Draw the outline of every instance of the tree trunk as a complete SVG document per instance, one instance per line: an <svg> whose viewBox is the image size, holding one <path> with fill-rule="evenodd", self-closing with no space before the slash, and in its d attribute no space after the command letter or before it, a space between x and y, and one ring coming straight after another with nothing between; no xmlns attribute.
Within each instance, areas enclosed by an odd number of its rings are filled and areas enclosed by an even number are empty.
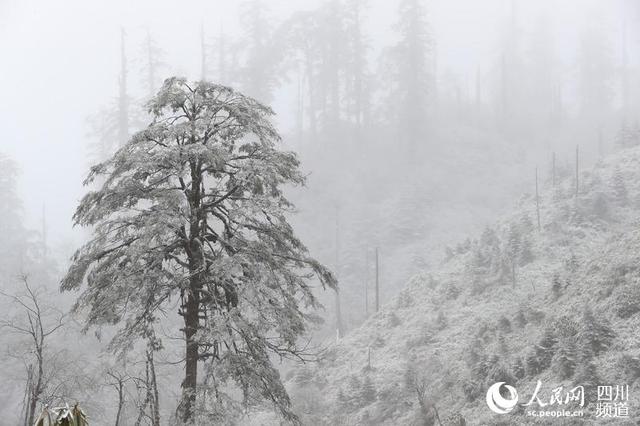
<svg viewBox="0 0 640 426"><path fill-rule="evenodd" d="M124 29L121 29L121 67L119 85L118 112L118 139L119 147L123 146L127 143L129 134L128 135L129 127L129 103L127 89L127 61L125 49L125 33Z"/></svg>
<svg viewBox="0 0 640 426"><path fill-rule="evenodd" d="M344 333L342 319L341 310L341 306L340 293L339 288L336 288L335 293L336 325L335 323L336 331L336 335L338 339L342 337ZM335 237L336 239L335 246L336 244L335 250L336 262L335 269L336 277L340 278L339 277L340 271L340 260L339 256L340 252L339 241L339 210L336 205L336 222L335 227L336 233Z"/></svg>
<svg viewBox="0 0 640 426"><path fill-rule="evenodd" d="M306 63L306 69L308 89L309 103L309 122L311 137L312 142L315 142L316 134L317 133L316 102L315 82L313 76L313 66L312 61L311 54L308 50L305 55Z"/></svg>
<svg viewBox="0 0 640 426"><path fill-rule="evenodd" d="M186 355L185 360L185 376L182 386L182 419L185 424L189 424L193 419L196 400L199 351L198 343L194 337L199 327L200 295L203 285L202 273L204 269L202 248L200 240L202 215L201 210L201 172L197 164L191 163L191 186L189 192L190 217L189 236L187 255L189 260L190 280L189 292L183 313L185 324Z"/></svg>
<svg viewBox="0 0 640 426"><path fill-rule="evenodd" d="M149 361L150 380L151 384L152 398L152 426L160 426L159 400L159 395L156 376L154 360L153 355L153 350L150 350L148 355Z"/></svg>
<svg viewBox="0 0 640 426"><path fill-rule="evenodd" d="M123 389L124 383L120 380L118 380L117 387L118 385L117 391L118 389L118 408L116 416L115 426L119 426L121 425L120 420L121 420L122 412L124 404L124 394Z"/></svg>
<svg viewBox="0 0 640 426"><path fill-rule="evenodd" d="M368 299L369 271L369 261L368 252L366 248L365 251L365 256L364 279L364 296L365 314L365 318L368 318L369 303Z"/></svg>
<svg viewBox="0 0 640 426"><path fill-rule="evenodd" d="M37 369L37 375L35 383L33 386L31 395L30 396L29 414L28 419L28 426L33 424L38 401L40 396L42 392L43 370L42 347L41 345L37 350L37 360L38 364Z"/></svg>
<svg viewBox="0 0 640 426"><path fill-rule="evenodd" d="M538 182L538 169L536 166L535 173L535 181L536 199L536 203L537 223L538 230L539 232L541 228L540 217L539 201Z"/></svg>
<svg viewBox="0 0 640 426"><path fill-rule="evenodd" d="M580 146L576 145L575 160L575 194L576 200L577 200L579 189L579 147Z"/></svg>
<svg viewBox="0 0 640 426"><path fill-rule="evenodd" d="M196 398L197 377L198 367L198 345L194 338L196 332L199 324L198 318L199 306L198 298L197 294L190 294L185 305L186 311L184 315L186 344L185 377L182 384L183 394L182 420L187 423L192 419Z"/></svg>
<svg viewBox="0 0 640 426"><path fill-rule="evenodd" d="M29 365L27 369L27 382L25 390L24 419L24 426L31 426L33 423L34 412L31 409L32 392L33 370L33 366Z"/></svg>
<svg viewBox="0 0 640 426"><path fill-rule="evenodd" d="M379 252L377 247L375 250L375 273L376 271L375 278L375 312L378 312L379 308Z"/></svg>
<svg viewBox="0 0 640 426"><path fill-rule="evenodd" d="M556 183L556 169L555 152L553 152L552 155L552 185L555 189Z"/></svg>

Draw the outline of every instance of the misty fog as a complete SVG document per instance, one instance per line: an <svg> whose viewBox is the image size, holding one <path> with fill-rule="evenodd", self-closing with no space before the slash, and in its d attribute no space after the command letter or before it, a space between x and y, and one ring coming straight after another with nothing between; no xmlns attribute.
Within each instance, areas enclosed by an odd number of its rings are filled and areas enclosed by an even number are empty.
<svg viewBox="0 0 640 426"><path fill-rule="evenodd" d="M637 1L411 0L308 0L80 2L6 1L0 2L0 76L3 86L0 108L0 346L0 425L27 425L47 407L80 404L92 425L189 424L437 424L419 401L409 408L384 410L381 390L369 408L341 408L331 402L342 385L336 382L313 392L299 383L301 361L319 377L326 371L353 368L341 363L341 347L358 348L370 358L376 343L365 338L417 282L434 283L443 265L483 239L495 222L517 210L541 232L558 233L546 220L545 195L565 183L567 195L596 183L580 173L593 167L627 170L632 161L621 150L640 144L640 5ZM77 211L86 193L106 189L122 169L146 160L134 144L156 139L153 126L167 119L167 141L178 140L170 126L182 119L172 107L192 88L234 105L228 112L247 133L236 137L238 145L252 134L296 155L305 185L297 185L297 166L271 152L252 161L276 158L283 163L257 166L247 176L269 187L274 180L295 208L289 209L273 187L272 200L246 206L241 215L267 215L268 221L282 213L310 255L287 276L287 266L273 259L256 261L255 276L282 267L283 282L309 285L321 308L298 294L270 293L274 324L264 335L291 333L303 352L268 352L272 367L250 361L220 373L217 363L219 338L203 345L196 399L185 394L185 297L191 294L185 284L158 306L144 332L125 343L120 333L140 299L115 300L139 282L119 274L115 265L101 277L97 263L75 276L84 259L75 251L104 241L104 223L125 212L106 208L109 192ZM205 264L237 285L235 273L260 256L238 259L243 249L230 249L222 236L233 239L224 219L222 228L210 227L221 252ZM231 305L248 316L261 312L260 296L250 293L243 312L243 295ZM307 253L290 240L286 221L277 226L292 253ZM92 296L78 298L91 279L104 286ZM171 218L148 216L158 221L138 230L146 235ZM162 262L185 267L186 257L167 255ZM93 165L105 165L90 183L83 184ZM419 407L427 420L417 420L402 413ZM624 232L634 230L631 221L613 220ZM388 376L366 376L380 389ZM232 172L219 186L233 187L237 175ZM150 280L165 281L165 274L145 271ZM195 322L206 331L211 311ZM441 292L425 283L424 298ZM464 278L456 286L470 289L475 280ZM229 399L217 399L218 385L228 391ZM474 410L483 397L456 410ZM154 202L141 197L137 208L145 209ZM482 298L473 291L465 307ZM442 359L456 355L441 347ZM622 162L604 166L612 155ZM234 189L211 205L227 201ZM253 223L246 235L260 234ZM310 265L310 277L297 270ZM535 239L533 251L545 252ZM271 137L269 122L280 137ZM514 289L518 273L512 264ZM406 317L419 320L418 310Z"/></svg>

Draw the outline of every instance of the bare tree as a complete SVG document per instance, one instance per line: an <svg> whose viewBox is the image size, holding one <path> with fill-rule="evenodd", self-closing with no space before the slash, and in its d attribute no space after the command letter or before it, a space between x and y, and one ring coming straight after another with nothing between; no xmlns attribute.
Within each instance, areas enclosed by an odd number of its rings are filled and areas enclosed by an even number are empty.
<svg viewBox="0 0 640 426"><path fill-rule="evenodd" d="M133 380L131 376L125 371L114 368L107 370L106 374L109 378L107 382L108 385L116 389L118 396L118 407L116 415L115 426L120 426L124 424L122 421L123 412L126 401L126 386L129 381Z"/></svg>
<svg viewBox="0 0 640 426"><path fill-rule="evenodd" d="M415 392L419 406L419 413L418 418L420 423L425 426L433 426L436 424L443 426L436 405L436 397L440 392L442 387L440 380L435 380L431 378L437 376L433 373L442 367L441 362L435 358L429 359L425 362L426 370L418 369L415 358L410 358L405 375L405 384L410 392Z"/></svg>
<svg viewBox="0 0 640 426"><path fill-rule="evenodd" d="M152 426L160 426L159 401L159 395L156 376L154 357L155 348L151 342L146 350L145 371L145 375L144 379L138 378L134 378L138 389L144 391L145 396L143 402L138 405L138 416L134 426L140 426L145 417L149 419Z"/></svg>
<svg viewBox="0 0 640 426"><path fill-rule="evenodd" d="M27 275L23 275L19 278L24 287L24 292L14 294L0 293L21 308L21 313L10 319L0 321L0 328L6 328L19 335L26 336L29 341L29 353L33 353L34 359L27 361L27 380L24 415L24 424L29 425L33 424L36 409L51 378L46 372L45 355L48 338L64 325L65 314L52 306L41 304L41 294L38 290L31 287Z"/></svg>

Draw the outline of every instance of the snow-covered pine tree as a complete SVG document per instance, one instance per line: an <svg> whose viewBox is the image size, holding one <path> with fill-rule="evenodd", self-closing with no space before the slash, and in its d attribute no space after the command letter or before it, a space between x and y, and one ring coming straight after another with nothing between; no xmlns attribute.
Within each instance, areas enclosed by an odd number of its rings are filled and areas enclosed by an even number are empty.
<svg viewBox="0 0 640 426"><path fill-rule="evenodd" d="M526 373L525 371L525 367L523 361L521 357L517 357L515 361L512 368L514 377L519 380L520 379L524 378Z"/></svg>
<svg viewBox="0 0 640 426"><path fill-rule="evenodd" d="M640 128L637 124L634 126L627 123L623 122L617 133L615 137L615 144L622 149L640 145Z"/></svg>
<svg viewBox="0 0 640 426"><path fill-rule="evenodd" d="M576 361L577 357L574 338L570 337L566 337L558 341L558 347L553 359L553 364L554 370L558 377L563 380L569 378L574 374L576 366Z"/></svg>
<svg viewBox="0 0 640 426"><path fill-rule="evenodd" d="M553 299L556 300L562 295L563 289L563 288L560 276L558 273L554 273L552 277L551 292L552 290Z"/></svg>
<svg viewBox="0 0 640 426"><path fill-rule="evenodd" d="M376 388L369 375L366 375L362 384L361 394L361 398L364 404L367 405L372 403L376 400L377 396L377 392Z"/></svg>
<svg viewBox="0 0 640 426"><path fill-rule="evenodd" d="M611 186L614 198L617 202L623 205L626 205L628 198L627 190L623 175L619 168L616 168L612 176Z"/></svg>
<svg viewBox="0 0 640 426"><path fill-rule="evenodd" d="M348 404L349 411L352 411L363 406L362 395L362 382L357 375L352 375L349 379L347 385L347 392L346 397Z"/></svg>
<svg viewBox="0 0 640 426"><path fill-rule="evenodd" d="M146 333L160 310L166 311L177 298L180 302L178 313L183 319L185 340L185 375L182 385L183 394L178 412L182 423L193 424L201 408L211 422L210 408L219 416L233 415L224 412L234 399L228 388L241 389L243 401L270 400L285 419L298 423L286 391L269 356L302 357L296 341L306 331L308 316L305 310L319 306L309 282L315 275L323 287L335 287L336 283L331 273L309 255L303 243L294 235L285 215L293 208L280 189L284 185L300 185L305 182L294 153L278 151L276 144L281 139L269 120L271 109L229 88L206 82L190 83L181 78L169 78L148 105L155 120L106 161L93 167L85 183L89 184L104 176L104 185L84 196L74 216L75 224L93 227L93 238L76 252L62 284L63 291L83 288L75 309L87 312L86 327L113 324L121 325L112 345L123 348ZM204 362L208 380L203 380L198 367ZM205 382L216 389L203 389Z"/></svg>
<svg viewBox="0 0 640 426"><path fill-rule="evenodd" d="M580 353L586 357L597 356L602 352L607 350L613 341L616 334L605 319L599 318L594 315L590 308L586 307L583 313L582 319L580 324L582 328L579 333Z"/></svg>
<svg viewBox="0 0 640 426"><path fill-rule="evenodd" d="M414 153L416 147L425 143L435 102L435 43L427 17L427 8L423 0L403 0L398 2L398 19L394 26L399 38L398 43L388 49L386 58L388 73L395 83L390 85L393 88L388 95L392 104L397 105L394 123L397 127L398 140L409 153Z"/></svg>
<svg viewBox="0 0 640 426"><path fill-rule="evenodd" d="M280 40L280 36L272 25L273 19L270 12L269 3L255 0L250 0L243 3L241 18L244 34L241 44L244 49L239 50L243 53L242 64L239 69L237 75L241 89L246 93L262 102L271 102L274 96L274 92L283 74L281 70L283 58L281 54L284 50Z"/></svg>
<svg viewBox="0 0 640 426"><path fill-rule="evenodd" d="M535 348L537 356L539 360L541 365L545 368L549 365L554 355L556 350L556 346L558 341L557 336L554 330L550 325L544 331L540 340Z"/></svg>
<svg viewBox="0 0 640 426"><path fill-rule="evenodd" d="M521 233L519 228L516 223L511 223L507 235L507 255L514 261L518 258L520 253L521 247Z"/></svg>
<svg viewBox="0 0 640 426"><path fill-rule="evenodd" d="M601 383L596 367L592 360L586 359L579 364L577 368L574 380L574 384L584 386L587 392L592 391L597 385ZM588 400L588 397L584 398Z"/></svg>
<svg viewBox="0 0 640 426"><path fill-rule="evenodd" d="M89 162L99 162L103 161L110 156L119 148L125 144L129 136L132 119L131 115L131 99L128 92L128 70L127 66L128 62L125 47L126 35L124 29L121 29L120 48L120 72L118 80L118 85L119 93L117 97L111 105L105 106L87 118L91 140L88 145Z"/></svg>

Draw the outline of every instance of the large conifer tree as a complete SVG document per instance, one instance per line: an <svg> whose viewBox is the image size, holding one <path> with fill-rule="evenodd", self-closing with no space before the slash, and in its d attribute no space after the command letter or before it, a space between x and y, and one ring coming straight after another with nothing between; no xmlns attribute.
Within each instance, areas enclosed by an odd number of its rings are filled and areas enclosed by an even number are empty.
<svg viewBox="0 0 640 426"><path fill-rule="evenodd" d="M287 420L298 421L290 409L289 399L269 355L299 357L298 338L307 330L308 309L317 307L310 280L314 274L322 286L336 286L332 274L308 255L305 246L296 238L285 216L292 207L282 193L282 185L300 185L305 183L295 154L277 150L278 134L269 121L272 110L229 88L205 82L189 83L184 79L170 78L149 105L155 120L144 130L137 133L112 158L92 168L86 184L104 176L102 188L88 193L82 200L74 216L75 224L93 227L93 238L77 251L61 287L66 290L83 288L76 307L86 312L87 327L111 323L121 325L113 343L123 348L141 336L155 323L158 314L179 301L179 314L184 320L185 352L185 376L182 384L183 396L178 410L181 423L192 424L205 411L208 424L220 424L230 407L241 407L260 400L270 400Z"/></svg>

